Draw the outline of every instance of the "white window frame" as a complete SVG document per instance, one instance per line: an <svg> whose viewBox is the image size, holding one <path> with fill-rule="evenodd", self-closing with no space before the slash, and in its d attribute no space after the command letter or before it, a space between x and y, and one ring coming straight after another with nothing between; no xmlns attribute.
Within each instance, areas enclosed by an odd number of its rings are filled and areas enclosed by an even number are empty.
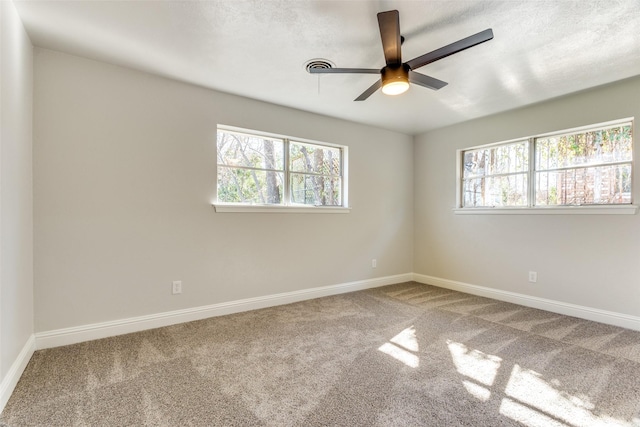
<svg viewBox="0 0 640 427"><path fill-rule="evenodd" d="M282 203L277 205L273 204L253 204L218 202L218 192L217 156L215 164L216 168L216 179L212 204L216 213L343 213L350 213L348 202L348 150L347 146L288 136L224 125L217 125L217 131L225 131L248 135L276 139L284 142L284 169L282 170L284 177ZM341 149L341 186L342 206L320 206L291 203L290 176L291 172L289 163L289 143L297 143Z"/></svg>
<svg viewBox="0 0 640 427"><path fill-rule="evenodd" d="M490 214L626 214L635 214L638 210L638 206L633 204L633 181L635 173L635 146L633 158L631 161L632 187L631 204L598 204L551 206L535 205L536 186L535 177L537 170L535 162L535 145L536 139L559 135L585 132L625 124L630 124L634 141L634 117L623 119L535 135L488 144L458 149L456 153L456 206L453 210L455 214L467 215ZM528 163L529 167L527 176L528 182L527 197L528 205L523 207L463 207L463 172L464 152L474 150L512 144L527 140L529 156Z"/></svg>

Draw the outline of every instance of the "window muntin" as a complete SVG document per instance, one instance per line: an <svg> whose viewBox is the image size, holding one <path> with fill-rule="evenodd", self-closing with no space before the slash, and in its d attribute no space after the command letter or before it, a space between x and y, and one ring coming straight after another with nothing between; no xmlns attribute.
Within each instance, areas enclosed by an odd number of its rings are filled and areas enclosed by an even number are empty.
<svg viewBox="0 0 640 427"><path fill-rule="evenodd" d="M341 207L345 205L344 147L289 140L283 137L265 136L218 127L217 138L217 149L218 169L217 184L217 203L243 205L308 206L322 206Z"/></svg>
<svg viewBox="0 0 640 427"><path fill-rule="evenodd" d="M461 175L459 206L463 208L492 207L532 207L631 204L632 150L632 123L627 120L603 125L598 125L585 129L529 138L524 140L468 149L460 151Z"/></svg>

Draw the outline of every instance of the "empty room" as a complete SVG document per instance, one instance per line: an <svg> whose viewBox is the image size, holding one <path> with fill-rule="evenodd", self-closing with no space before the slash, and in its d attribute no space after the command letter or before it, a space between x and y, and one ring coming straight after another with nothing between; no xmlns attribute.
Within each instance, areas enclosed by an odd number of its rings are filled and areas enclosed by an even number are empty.
<svg viewBox="0 0 640 427"><path fill-rule="evenodd" d="M596 1L480 0L421 1L239 0L176 1L1 0L0 5L0 426L640 426L640 178L634 116L640 116L640 3L636 0Z"/></svg>

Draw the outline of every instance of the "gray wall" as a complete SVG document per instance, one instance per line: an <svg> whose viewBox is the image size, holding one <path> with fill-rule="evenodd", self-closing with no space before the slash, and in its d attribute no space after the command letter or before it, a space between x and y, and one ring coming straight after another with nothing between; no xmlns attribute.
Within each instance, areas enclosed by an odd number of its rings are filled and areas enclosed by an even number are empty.
<svg viewBox="0 0 640 427"><path fill-rule="evenodd" d="M26 34L12 2L1 1L0 5L1 23L1 69L0 92L1 96L0 133L0 380L4 378L33 332L33 276L32 155L32 85L33 71L31 42Z"/></svg>
<svg viewBox="0 0 640 427"><path fill-rule="evenodd" d="M36 48L34 77L35 319L38 332L321 286L412 272L413 241L413 137L199 88L112 65ZM215 136L217 123L349 146L349 191L352 210L350 214L289 214L215 213L211 205L215 187ZM183 280L183 295L172 296L170 290L172 280ZM378 258L378 269L371 269L371 258Z"/></svg>
<svg viewBox="0 0 640 427"><path fill-rule="evenodd" d="M420 274L534 296L640 317L640 215L454 215L457 149L628 117L640 117L640 78L635 78L532 106L422 134L416 137L414 173L415 209L414 271ZM640 175L636 170L633 183L633 200L640 200ZM634 164L638 169L640 154L636 128ZM538 271L538 283L528 283L528 270Z"/></svg>
<svg viewBox="0 0 640 427"><path fill-rule="evenodd" d="M636 285L640 267L635 261L640 248L640 216L590 215L502 215L468 216L454 215L456 149L637 115L639 111L640 79L630 80L525 108L412 137L192 86L124 68L36 48L34 84L35 299L36 331L45 331L303 289L411 272L638 316L640 291ZM211 206L215 183L215 130L218 123L350 146L350 214L216 214ZM183 280L184 294L172 297L169 288L173 280ZM528 270L538 271L538 284L527 283ZM636 173L634 185L636 201L640 185ZM371 258L378 258L378 269L371 269Z"/></svg>

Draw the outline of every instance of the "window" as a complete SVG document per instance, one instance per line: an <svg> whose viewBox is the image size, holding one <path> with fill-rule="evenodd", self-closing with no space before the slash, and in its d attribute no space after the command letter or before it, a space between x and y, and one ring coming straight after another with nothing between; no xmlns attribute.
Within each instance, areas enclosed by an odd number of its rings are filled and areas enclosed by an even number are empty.
<svg viewBox="0 0 640 427"><path fill-rule="evenodd" d="M528 174L528 144L526 140L507 144L465 151L463 155L463 207L508 206L527 206Z"/></svg>
<svg viewBox="0 0 640 427"><path fill-rule="evenodd" d="M496 144L459 150L460 173L459 180L458 208L518 208L606 205L628 205L632 203L631 193L632 161L632 122L627 120Z"/></svg>
<svg viewBox="0 0 640 427"><path fill-rule="evenodd" d="M250 206L311 207L346 207L346 188L345 167L346 147L289 138L223 127L219 127L217 133L217 204L228 204Z"/></svg>
<svg viewBox="0 0 640 427"><path fill-rule="evenodd" d="M535 181L536 187L535 204L553 206L564 205L615 204L631 204L632 139L630 122L623 124L586 131L561 134L535 138Z"/></svg>
<svg viewBox="0 0 640 427"><path fill-rule="evenodd" d="M290 141L289 145L289 165L290 199L292 203L321 206L342 206L341 190L342 184L341 149L339 148Z"/></svg>

